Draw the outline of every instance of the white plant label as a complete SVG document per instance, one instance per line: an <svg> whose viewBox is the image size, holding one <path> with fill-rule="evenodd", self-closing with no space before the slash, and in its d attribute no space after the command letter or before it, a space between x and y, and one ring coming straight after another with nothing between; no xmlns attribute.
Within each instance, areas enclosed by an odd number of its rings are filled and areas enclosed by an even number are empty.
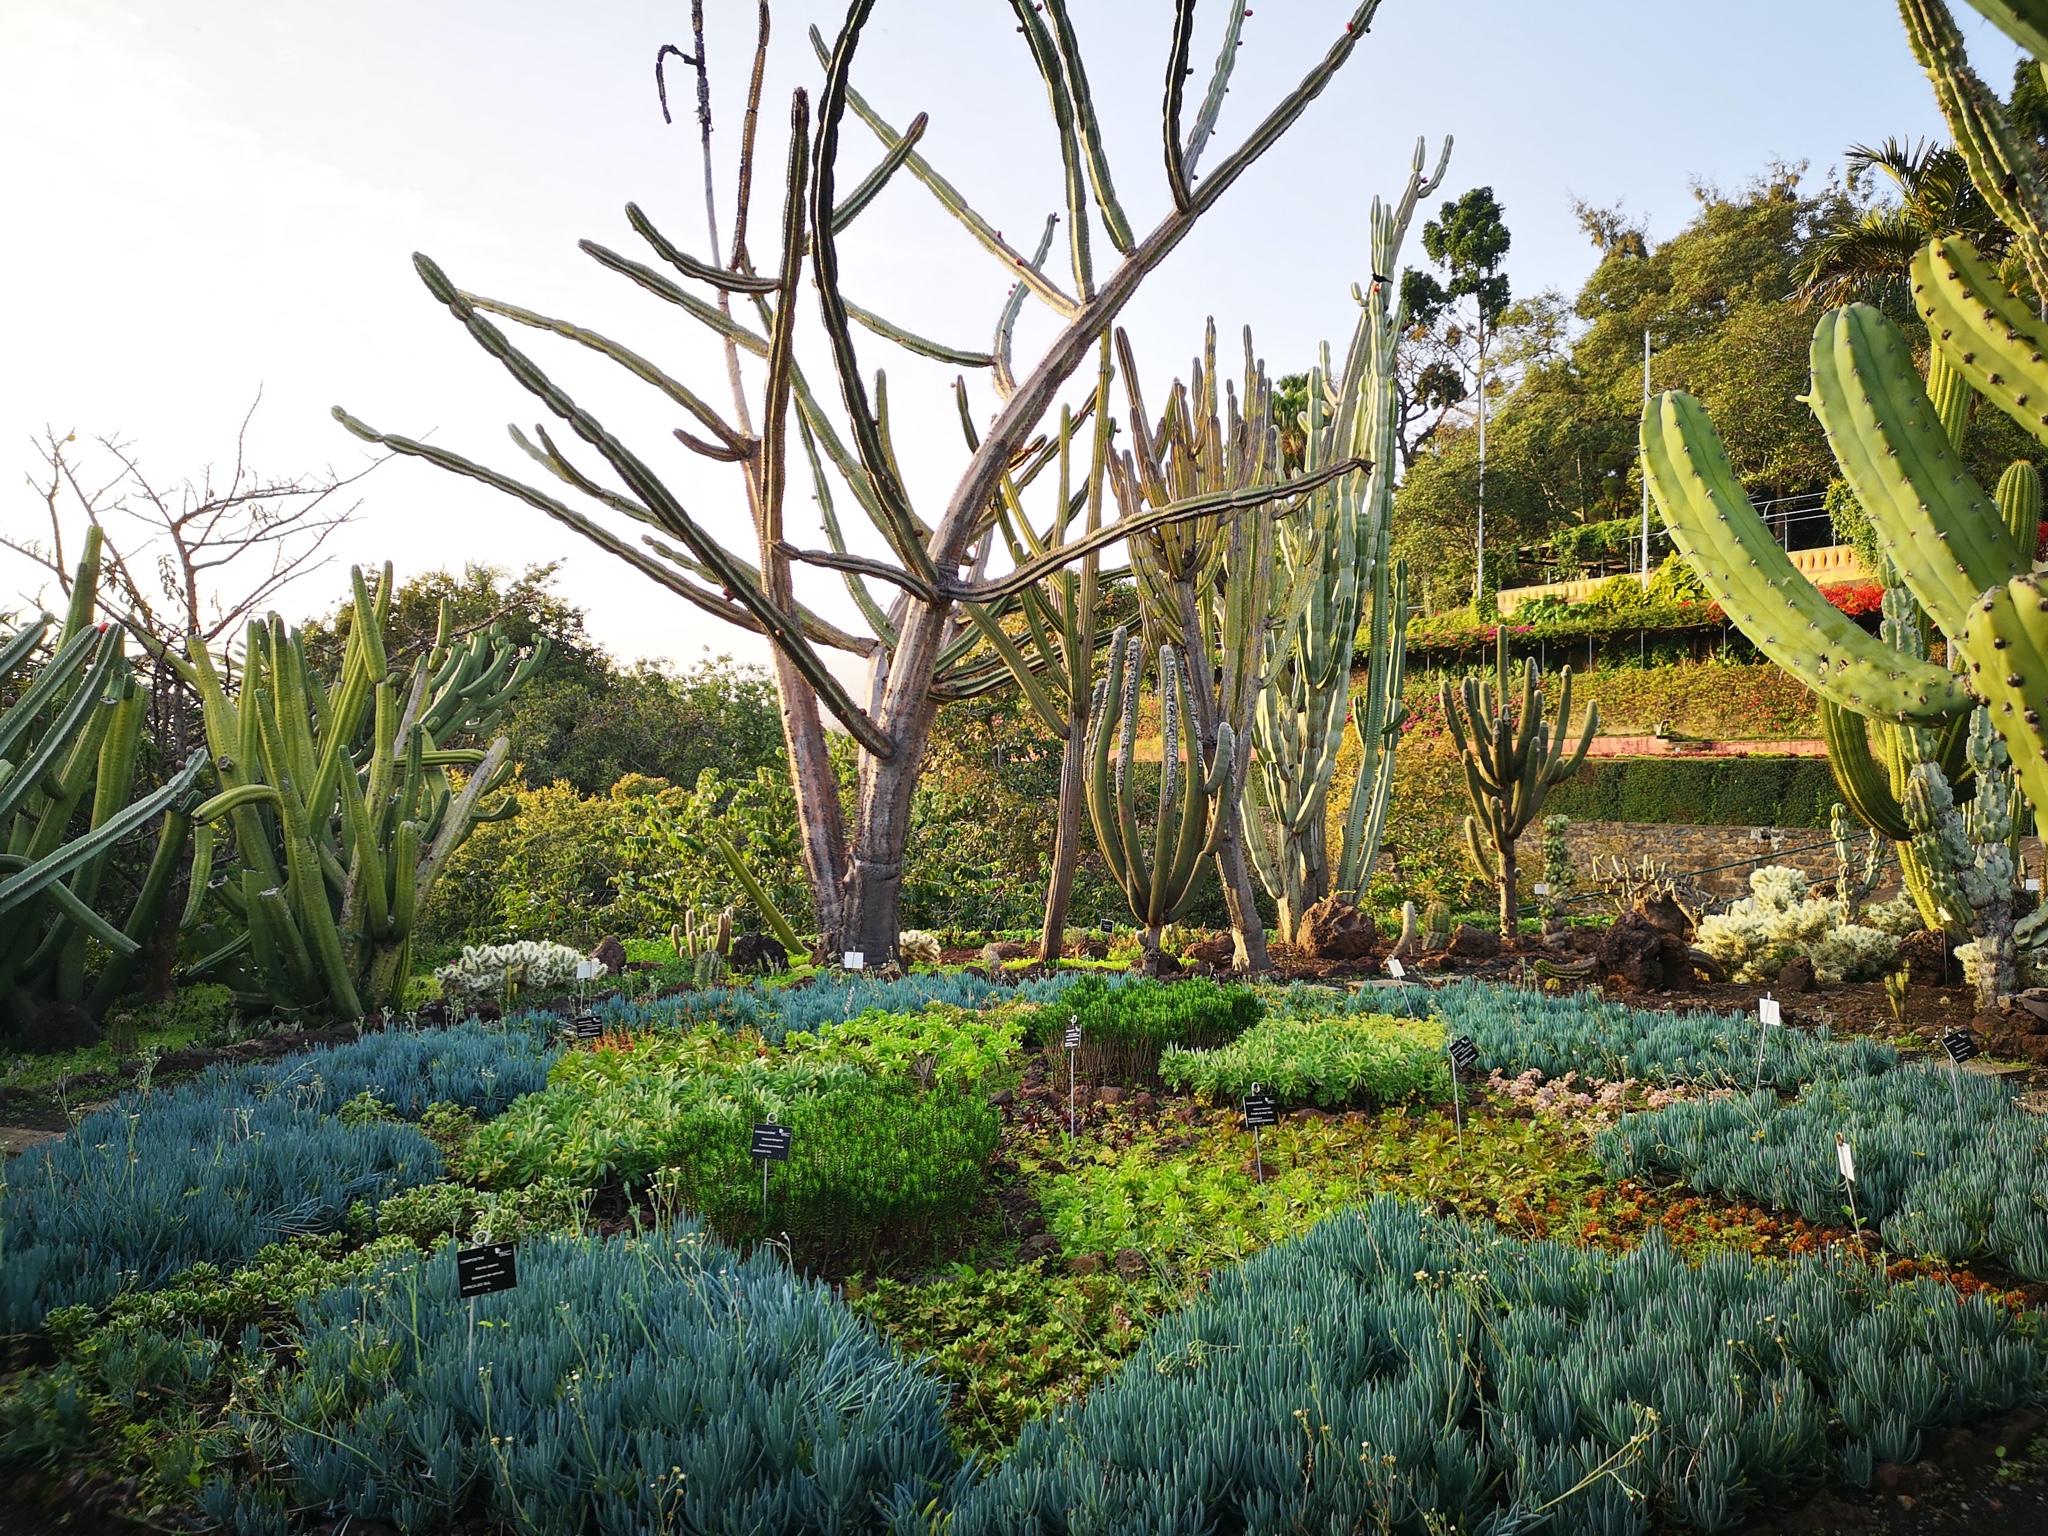
<svg viewBox="0 0 2048 1536"><path fill-rule="evenodd" d="M1758 1007L1761 1024L1765 1026L1782 1026L1781 1006L1779 1001L1768 996L1759 1000Z"/></svg>
<svg viewBox="0 0 2048 1536"><path fill-rule="evenodd" d="M2042 889L2042 882L2040 877L2030 876L2024 880L2024 889L2031 893L2039 893Z"/></svg>
<svg viewBox="0 0 2048 1536"><path fill-rule="evenodd" d="M1534 893L1539 896L1547 896L1551 894L1551 887L1548 883L1542 882L1537 882L1534 886Z"/></svg>
<svg viewBox="0 0 2048 1536"><path fill-rule="evenodd" d="M1839 1171L1845 1182L1853 1184L1857 1179L1851 1146L1841 1134L1837 1133L1835 1137L1836 1153Z"/></svg>
<svg viewBox="0 0 2048 1536"><path fill-rule="evenodd" d="M598 962L591 960L583 960L578 963L576 969L576 979L580 981L590 980L595 978L599 969Z"/></svg>
<svg viewBox="0 0 2048 1536"><path fill-rule="evenodd" d="M855 951L848 951L843 953L843 968L850 971L864 970L865 965L865 957L863 952Z"/></svg>
<svg viewBox="0 0 2048 1536"><path fill-rule="evenodd" d="M1389 957L1386 962L1386 969L1390 976L1396 980L1405 979L1405 967L1400 959L1395 957Z"/></svg>

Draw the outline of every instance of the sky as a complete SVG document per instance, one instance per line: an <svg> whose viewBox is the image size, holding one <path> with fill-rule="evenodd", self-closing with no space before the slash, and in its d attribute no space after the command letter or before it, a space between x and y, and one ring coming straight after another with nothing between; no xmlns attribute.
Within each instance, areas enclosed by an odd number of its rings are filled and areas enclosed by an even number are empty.
<svg viewBox="0 0 2048 1536"><path fill-rule="evenodd" d="M669 61L673 125L664 125L652 74L660 44L690 45L687 3L380 0L317 7L302 0L0 0L0 204L11 211L0 267L9 313L0 379L0 525L29 538L45 524L34 441L46 430L117 436L169 483L226 459L253 400L249 459L269 473L355 472L369 453L328 416L337 402L369 423L533 475L504 430L542 412L419 285L409 254L428 252L464 287L574 320L628 343L715 400L727 400L722 359L689 320L578 252L582 237L644 256L621 211L633 200L686 251L707 252L692 76ZM1125 315L1154 400L1199 348L1204 317L1215 317L1230 357L1246 324L1277 374L1349 336L1373 196L1398 193L1418 135L1457 140L1442 197L1491 185L1514 235L1507 268L1518 293L1577 286L1595 261L1571 204L1621 205L1660 239L1684 226L1700 184L1734 188L1780 161L1826 176L1848 144L1941 131L1893 9L1867 0L1722 0L1708 9L1590 0L1387 0L1346 69L1144 287ZM928 111L924 152L1013 244L1028 242L1061 201L1057 148L1044 95L1008 5L996 0L877 0L853 82L896 125ZM620 658L763 657L762 643L704 616L528 507L416 461L391 461L365 479L333 564L285 591L277 606L291 619L332 609L351 562L395 561L402 576L442 566L562 561L560 592L588 610L590 632ZM1008 279L912 179L901 175L840 241L848 297L924 335L985 350ZM1159 85L1173 7L1164 0L1072 0L1123 201L1142 231L1168 207L1159 160ZM751 548L737 475L672 445L673 407L578 348L527 332L520 341L610 427L647 452L698 519ZM859 334L863 363L888 369L897 448L919 507L935 510L966 457L946 368ZM1320 57L1351 12L1340 0L1259 0L1218 135L1228 147ZM765 263L776 247L790 92L820 78L805 30L835 33L842 10L819 0L780 0L767 78L753 247ZM731 172L755 15L752 0L707 0L722 235L729 233ZM1979 72L2003 89L2016 51L1959 4ZM1196 14L1196 83L1205 81L1224 13L1212 1ZM38 592L34 570L0 554L0 609ZM830 573L805 573L799 590L835 619L852 612ZM876 141L849 117L841 184L873 164ZM1045 309L1029 305L1017 339L1021 362L1052 335ZM789 511L797 542L822 543L801 477ZM830 379L808 314L807 366ZM970 399L984 421L997 402L979 378Z"/></svg>

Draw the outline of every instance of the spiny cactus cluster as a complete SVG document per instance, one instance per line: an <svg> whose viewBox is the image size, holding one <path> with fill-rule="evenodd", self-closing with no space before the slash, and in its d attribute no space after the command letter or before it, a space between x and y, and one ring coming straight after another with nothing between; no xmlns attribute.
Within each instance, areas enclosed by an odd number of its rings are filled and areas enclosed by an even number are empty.
<svg viewBox="0 0 2048 1536"><path fill-rule="evenodd" d="M538 1534L627 1529L881 1532L930 1500L958 1470L943 1414L945 1387L891 1348L822 1284L797 1279L770 1248L743 1258L685 1221L634 1240L599 1245L563 1239L521 1246L518 1288L482 1299L474 1332L457 1291L453 1252L389 1268L305 1304L301 1361L278 1385L292 1505L321 1517L378 1520L407 1531L446 1530L471 1517ZM242 1489L221 1480L200 1501L213 1520L241 1530L285 1532L284 1502L274 1491Z"/></svg>
<svg viewBox="0 0 2048 1536"><path fill-rule="evenodd" d="M1918 914L1909 896L1862 910L1859 921L1848 921L1845 900L1813 897L1805 873L1787 866L1767 866L1751 872L1751 896L1732 903L1727 912L1707 915L1699 922L1697 946L1728 967L1735 980L1752 982L1772 978L1792 959L1804 955L1823 984L1870 980L1886 972L1897 957L1900 937L1919 928Z"/></svg>
<svg viewBox="0 0 2048 1536"><path fill-rule="evenodd" d="M1025 1531L1526 1529L1545 1516L1549 1529L1634 1535L1652 1523L1724 1531L1753 1509L1838 1475L1867 1482L1874 1462L1913 1460L1923 1432L2005 1410L2048 1385L2048 1358L2010 1313L1931 1281L1894 1286L1866 1265L1810 1259L1771 1268L1729 1255L1692 1268L1656 1238L1621 1256L1518 1240L1382 1199L1215 1276L1204 1299L1159 1323L1129 1365L1080 1405L1030 1425L1000 1471L961 1497L948 1528L957 1536Z"/></svg>
<svg viewBox="0 0 2048 1536"><path fill-rule="evenodd" d="M1697 1189L1762 1201L1832 1225L1844 1224L1851 1216L1837 1166L1834 1137L1841 1133L1852 1145L1856 1170L1855 1215L1880 1227L1888 1246L1953 1263L1991 1256L2024 1278L2048 1282L2048 1125L2015 1108L2001 1083L1944 1068L1904 1068L1879 1075L1813 1082L1789 1106L1772 1094L1750 1094L1681 1103L1646 1115L1628 1117L1598 1138L1598 1152L1613 1171L1676 1173Z"/></svg>
<svg viewBox="0 0 2048 1536"><path fill-rule="evenodd" d="M1756 1080L1759 1024L1755 1015L1651 1012L1581 994L1562 996L1468 982L1442 988L1431 999L1450 1036L1468 1035L1479 1048L1481 1065L1513 1076L1534 1067L1549 1079L1571 1072L1608 1081L1687 1082L1700 1085L1751 1084ZM1787 1092L1818 1076L1856 1076L1885 1071L1898 1061L1893 1048L1865 1040L1834 1041L1824 1027L1810 1032L1776 1028L1765 1032L1761 1081Z"/></svg>
<svg viewBox="0 0 2048 1536"><path fill-rule="evenodd" d="M463 1004L502 999L510 991L540 993L558 990L571 984L585 955L571 946L541 941L522 941L510 944L481 946L465 945L460 958L434 972L448 1000Z"/></svg>

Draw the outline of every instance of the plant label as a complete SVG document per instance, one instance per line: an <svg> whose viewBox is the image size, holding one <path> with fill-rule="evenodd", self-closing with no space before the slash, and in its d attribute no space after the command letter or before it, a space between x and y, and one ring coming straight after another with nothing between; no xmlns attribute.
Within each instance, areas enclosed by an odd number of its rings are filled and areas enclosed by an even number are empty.
<svg viewBox="0 0 2048 1536"><path fill-rule="evenodd" d="M752 1128L751 1157L760 1161L786 1161L790 1158L793 1136L789 1127L769 1121L755 1124Z"/></svg>
<svg viewBox="0 0 2048 1536"><path fill-rule="evenodd" d="M1475 1043L1468 1036L1460 1036L1449 1043L1448 1049L1451 1060L1459 1070L1468 1070L1478 1061L1479 1053Z"/></svg>
<svg viewBox="0 0 2048 1536"><path fill-rule="evenodd" d="M578 1040L593 1040L601 1037L605 1031L602 1020L593 1013L585 1013L575 1018L570 1025L571 1036Z"/></svg>
<svg viewBox="0 0 2048 1536"><path fill-rule="evenodd" d="M576 967L575 978L579 981L585 981L595 979L599 968L597 961L587 960L579 961Z"/></svg>
<svg viewBox="0 0 2048 1536"><path fill-rule="evenodd" d="M1534 892L1537 896L1547 896L1551 894L1552 887L1546 882L1536 882L1533 888Z"/></svg>
<svg viewBox="0 0 2048 1536"><path fill-rule="evenodd" d="M1953 1064L1960 1065L1976 1057L1979 1053L1977 1045L1969 1034L1960 1029L1952 1029L1939 1036L1939 1042Z"/></svg>
<svg viewBox="0 0 2048 1536"><path fill-rule="evenodd" d="M1253 1092L1242 1100L1245 1123L1248 1128L1276 1127L1279 1117L1277 1100L1273 1095L1259 1091L1261 1085L1254 1084Z"/></svg>
<svg viewBox="0 0 2048 1536"><path fill-rule="evenodd" d="M1397 981L1405 978L1405 966L1399 958L1390 956L1385 963L1386 969L1389 975Z"/></svg>
<svg viewBox="0 0 2048 1536"><path fill-rule="evenodd" d="M468 1299L513 1289L518 1285L514 1244L487 1244L457 1251L456 1260L459 1298Z"/></svg>
<svg viewBox="0 0 2048 1536"><path fill-rule="evenodd" d="M1835 1138L1836 1156L1841 1177L1848 1183L1853 1184L1856 1180L1856 1174L1852 1148L1843 1135L1836 1133Z"/></svg>
<svg viewBox="0 0 2048 1536"><path fill-rule="evenodd" d="M859 971L865 969L865 959L864 952L854 951L848 951L843 954L843 969L850 971Z"/></svg>
<svg viewBox="0 0 2048 1536"><path fill-rule="evenodd" d="M2042 889L2042 882L2040 877L2034 876L2027 876L2024 881L2024 890L2030 893L2039 893Z"/></svg>
<svg viewBox="0 0 2048 1536"><path fill-rule="evenodd" d="M1762 1026L1782 1026L1782 1013L1780 1001L1767 996L1759 1000L1758 1007L1760 1022Z"/></svg>
<svg viewBox="0 0 2048 1536"><path fill-rule="evenodd" d="M1080 1048L1082 1041L1082 1031L1078 1023L1071 1023L1064 1031L1064 1048L1069 1051L1074 1051Z"/></svg>
<svg viewBox="0 0 2048 1536"><path fill-rule="evenodd" d="M1106 936L1114 934L1114 923L1113 919L1107 918L1100 919L1099 927L1100 931Z"/></svg>

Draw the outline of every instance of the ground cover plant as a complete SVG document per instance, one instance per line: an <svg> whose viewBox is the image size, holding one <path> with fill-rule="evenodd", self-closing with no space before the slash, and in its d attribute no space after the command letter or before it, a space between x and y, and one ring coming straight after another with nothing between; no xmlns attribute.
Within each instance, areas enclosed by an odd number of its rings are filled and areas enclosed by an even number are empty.
<svg viewBox="0 0 2048 1536"><path fill-rule="evenodd" d="M1224 987L1200 978L1137 987L1090 974L1024 1016L1025 1041L1063 1060L1065 1031L1071 1024L1080 1027L1081 1043L1075 1054L1075 1069L1088 1082L1156 1086L1163 1052L1170 1048L1211 1049L1233 1040L1260 1017L1265 1009L1256 991L1240 986Z"/></svg>
<svg viewBox="0 0 2048 1536"><path fill-rule="evenodd" d="M1616 1171L1677 1174L1697 1189L1757 1199L1815 1220L1859 1220L1877 1227L1894 1250L1955 1264L1990 1257L2028 1281L2048 1282L2048 1125L2015 1107L2005 1086L1994 1080L1944 1069L1908 1067L1877 1076L1818 1080L1786 1104L1772 1094L1732 1094L1672 1105L1653 1113L1627 1116L1598 1138L1599 1155ZM1853 1206L1837 1163L1836 1136L1848 1140L1855 1167Z"/></svg>
<svg viewBox="0 0 2048 1536"><path fill-rule="evenodd" d="M1557 996L1526 990L1458 982L1433 993L1431 1003L1450 1035L1472 1038L1482 1066L1512 1077L1532 1068L1551 1078L1574 1072L1595 1079L1752 1085L1756 1081L1760 1033L1762 1054L1761 1082L1788 1092L1817 1076L1856 1076L1884 1071L1898 1061L1893 1048L1863 1039L1835 1041L1828 1030L1762 1029L1755 1016L1650 1011L1582 992Z"/></svg>
<svg viewBox="0 0 2048 1536"><path fill-rule="evenodd" d="M1259 1085L1286 1104L1309 1103L1324 1107L1371 1103L1388 1104L1419 1095L1441 1095L1450 1091L1442 1025L1435 1020L1406 1020L1384 1015L1351 1015L1316 1019L1280 1016L1264 1019L1226 1046L1207 1051L1170 1047L1161 1056L1160 1075L1169 1086L1197 1093L1213 1103L1242 1097Z"/></svg>
<svg viewBox="0 0 2048 1536"><path fill-rule="evenodd" d="M1157 1324L1127 1368L1077 1407L1029 1425L999 1472L966 1494L953 1512L953 1532L1308 1529L1480 1528L1492 1516L1587 1532L1642 1532L1653 1515L1709 1531L1732 1527L1754 1502L1807 1488L1824 1467L1867 1481L1873 1462L1912 1459L1923 1431L1998 1411L2034 1396L2048 1379L2048 1358L2009 1313L1929 1281L1897 1286L1857 1263L1807 1260L1779 1270L1728 1257L1692 1267L1654 1240L1621 1257L1518 1239L1382 1199L1215 1276L1207 1296Z"/></svg>

